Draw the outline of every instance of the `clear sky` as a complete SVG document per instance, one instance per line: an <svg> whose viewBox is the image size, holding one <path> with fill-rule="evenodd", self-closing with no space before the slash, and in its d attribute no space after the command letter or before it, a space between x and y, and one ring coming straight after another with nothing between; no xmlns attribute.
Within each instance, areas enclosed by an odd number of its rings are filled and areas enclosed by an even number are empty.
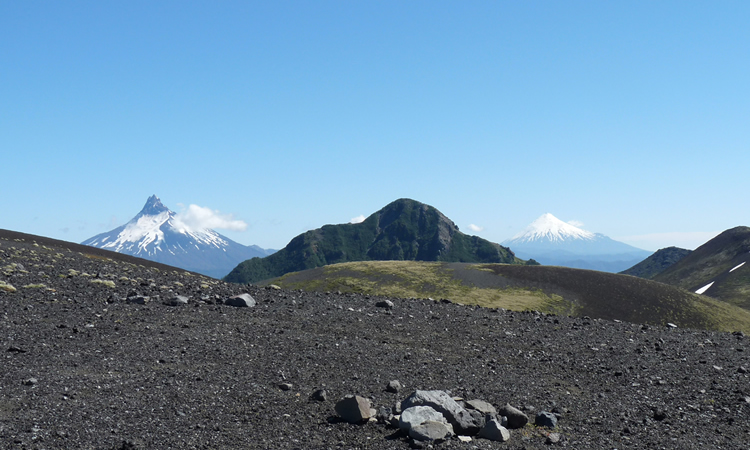
<svg viewBox="0 0 750 450"><path fill-rule="evenodd" d="M722 230L750 223L750 2L746 1L265 1L5 1L0 2L0 227L77 242L127 222L154 193L173 211L204 211L230 223L218 231L241 243L279 249L302 231L371 214L397 198L407 197L435 206L464 231L500 243L545 213L648 250L675 245L692 249Z"/></svg>

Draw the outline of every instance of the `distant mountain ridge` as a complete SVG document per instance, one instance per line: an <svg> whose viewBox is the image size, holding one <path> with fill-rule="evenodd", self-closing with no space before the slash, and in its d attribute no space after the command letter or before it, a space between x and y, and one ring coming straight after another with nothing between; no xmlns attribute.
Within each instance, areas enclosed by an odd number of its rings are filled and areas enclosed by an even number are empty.
<svg viewBox="0 0 750 450"><path fill-rule="evenodd" d="M750 227L740 226L725 231L696 249L692 253L653 278L656 281L677 286L696 293L712 297L746 309L750 309Z"/></svg>
<svg viewBox="0 0 750 450"><path fill-rule="evenodd" d="M542 264L603 271L610 272L619 272L629 268L646 258L652 253L614 240L602 234L590 232L561 221L549 212L541 216L512 238L501 243L510 248L519 258L526 259L532 258Z"/></svg>
<svg viewBox="0 0 750 450"><path fill-rule="evenodd" d="M409 199L398 199L373 214L360 223L352 224L326 225L318 229L308 231L295 237L285 248L265 258L254 258L240 264L224 279L231 282L246 283L261 281L288 273L341 262L379 260L401 260L524 264L509 249L481 238L462 233L455 224L434 207Z"/></svg>
<svg viewBox="0 0 750 450"><path fill-rule="evenodd" d="M620 272L621 274L635 276L640 278L651 279L658 275L690 254L691 250L684 249L672 246L674 247L663 248L657 251L647 258L634 266L624 271Z"/></svg>
<svg viewBox="0 0 750 450"><path fill-rule="evenodd" d="M126 224L83 241L82 244L126 254L200 273L216 278L220 278L228 273L240 262L256 256L267 256L270 252L257 246L244 246L208 228L194 229L176 219L176 213L165 207L156 195L152 195L138 214Z"/></svg>

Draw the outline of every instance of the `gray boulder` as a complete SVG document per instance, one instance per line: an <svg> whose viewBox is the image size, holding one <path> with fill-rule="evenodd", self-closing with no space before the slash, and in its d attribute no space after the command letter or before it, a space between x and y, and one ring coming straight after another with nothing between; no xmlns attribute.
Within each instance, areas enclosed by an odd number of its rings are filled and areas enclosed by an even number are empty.
<svg viewBox="0 0 750 450"><path fill-rule="evenodd" d="M313 400L320 401L322 402L327 400L327 391L323 389L319 389L312 393L311 397Z"/></svg>
<svg viewBox="0 0 750 450"><path fill-rule="evenodd" d="M525 413L514 407L509 404L505 404L498 412L501 416L507 417L508 425L509 429L516 429L524 427L528 422L528 418Z"/></svg>
<svg viewBox="0 0 750 450"><path fill-rule="evenodd" d="M164 304L168 306L184 306L188 304L189 300L189 298L185 296L179 295L174 295L173 297L165 301Z"/></svg>
<svg viewBox="0 0 750 450"><path fill-rule="evenodd" d="M413 406L429 406L442 414L454 428L456 433L464 435L474 435L478 433L481 427L475 418L464 408L460 405L450 396L446 392L437 390L429 391L417 390L402 402L401 406L403 410Z"/></svg>
<svg viewBox="0 0 750 450"><path fill-rule="evenodd" d="M413 427L429 421L448 423L448 422L444 416L433 408L429 406L413 406L403 410L400 416L399 423L399 428L406 431L410 430Z"/></svg>
<svg viewBox="0 0 750 450"><path fill-rule="evenodd" d="M369 400L360 396L352 395L347 395L335 405L335 412L344 420L353 424L365 422L371 417L371 408Z"/></svg>
<svg viewBox="0 0 750 450"><path fill-rule="evenodd" d="M476 399L478 400L471 400L466 402L467 407L470 409L476 410L483 414L489 414L496 415L497 411L495 407L489 403L485 401Z"/></svg>
<svg viewBox="0 0 750 450"><path fill-rule="evenodd" d="M442 422L434 421L427 421L409 429L409 437L418 441L440 441L448 439L454 435L450 425Z"/></svg>
<svg viewBox="0 0 750 450"><path fill-rule="evenodd" d="M388 392L394 393L398 393L399 391L402 387L401 383L397 380L391 380L386 386L385 390Z"/></svg>
<svg viewBox="0 0 750 450"><path fill-rule="evenodd" d="M494 418L486 423L484 427L480 431L478 436L492 441L501 442L507 442L510 438L510 431L501 425L499 421Z"/></svg>
<svg viewBox="0 0 750 450"><path fill-rule="evenodd" d="M126 302L129 303L136 304L140 304L142 305L148 303L150 299L148 296L136 295L132 295L127 297Z"/></svg>
<svg viewBox="0 0 750 450"><path fill-rule="evenodd" d="M255 300L250 294L245 293L233 296L225 300L224 304L229 306L240 307L253 307L257 304Z"/></svg>
<svg viewBox="0 0 750 450"><path fill-rule="evenodd" d="M388 300L384 300L376 303L375 306L378 307L389 309L393 309L394 305L394 303L392 301Z"/></svg>
<svg viewBox="0 0 750 450"><path fill-rule="evenodd" d="M557 419L556 415L550 412L542 411L536 415L535 421L535 425L538 426L552 428L556 428L557 424L558 419Z"/></svg>

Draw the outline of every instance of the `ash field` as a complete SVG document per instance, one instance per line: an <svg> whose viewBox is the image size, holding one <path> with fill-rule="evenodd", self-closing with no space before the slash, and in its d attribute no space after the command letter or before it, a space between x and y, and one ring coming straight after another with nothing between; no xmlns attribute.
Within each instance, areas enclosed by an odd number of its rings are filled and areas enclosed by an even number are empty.
<svg viewBox="0 0 750 450"><path fill-rule="evenodd" d="M0 447L12 449L394 449L416 447L444 449L536 449L560 447L582 449L745 449L750 439L750 367L748 339L743 333L715 332L483 308L421 299L401 299L337 293L311 293L229 283L122 255L27 235L3 235L0 242ZM440 442L416 442L383 419L353 425L339 418L334 405L346 395L362 395L376 410L391 411L415 390L441 390L466 400L482 399L498 408L510 403L533 419L524 427L511 430L507 442L453 437ZM555 429L532 425L535 413L554 412L559 420ZM245 293L255 298L254 307L236 307L225 304L230 297ZM393 379L401 383L397 393L386 387ZM325 400L312 394L325 389ZM393 307L379 307L388 299Z"/></svg>

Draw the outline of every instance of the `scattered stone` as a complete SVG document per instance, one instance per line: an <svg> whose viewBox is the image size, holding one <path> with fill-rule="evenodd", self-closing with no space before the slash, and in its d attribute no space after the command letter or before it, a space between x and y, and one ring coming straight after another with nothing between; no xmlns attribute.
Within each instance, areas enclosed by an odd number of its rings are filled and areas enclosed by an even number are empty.
<svg viewBox="0 0 750 450"><path fill-rule="evenodd" d="M497 411L495 407L489 403L485 401L476 399L478 400L471 400L466 402L466 404L469 409L476 410L484 414L497 414Z"/></svg>
<svg viewBox="0 0 750 450"><path fill-rule="evenodd" d="M666 413L663 409L659 408L654 408L653 411L653 419L658 421L662 421L666 418L667 414Z"/></svg>
<svg viewBox="0 0 750 450"><path fill-rule="evenodd" d="M391 410L386 407L382 406L377 409L375 416L378 423L390 424L392 421L393 415Z"/></svg>
<svg viewBox="0 0 750 450"><path fill-rule="evenodd" d="M474 435L479 432L480 427L473 416L464 408L458 404L455 400L445 392L437 390L429 391L417 390L401 403L402 410L418 405L430 406L444 415L448 422L452 424L457 434L470 435Z"/></svg>
<svg viewBox="0 0 750 450"><path fill-rule="evenodd" d="M292 389L293 388L293 384L289 383L282 383L278 384L279 389L283 390L284 391L288 391Z"/></svg>
<svg viewBox="0 0 750 450"><path fill-rule="evenodd" d="M478 436L492 441L501 442L507 442L510 438L510 431L506 428L502 426L498 420L492 419L486 423L484 427L480 430Z"/></svg>
<svg viewBox="0 0 750 450"><path fill-rule="evenodd" d="M478 429L480 429L485 426L487 420L489 420L497 418L496 415L490 414L485 414L477 410L473 410L469 409L468 411Z"/></svg>
<svg viewBox="0 0 750 450"><path fill-rule="evenodd" d="M10 346L7 350L7 352L16 353L26 353L26 350L19 348L21 347L14 346Z"/></svg>
<svg viewBox="0 0 750 450"><path fill-rule="evenodd" d="M394 303L392 301L388 300L381 300L383 301L379 301L374 305L377 307L379 307L389 309L393 309L394 305Z"/></svg>
<svg viewBox="0 0 750 450"><path fill-rule="evenodd" d="M175 295L175 296L168 300L164 302L165 305L170 306L183 306L188 304L189 298L185 296L177 295Z"/></svg>
<svg viewBox="0 0 750 450"><path fill-rule="evenodd" d="M503 416L507 417L508 423L508 428L512 429L516 429L524 427L528 422L528 417L523 412L509 404L505 404L497 413Z"/></svg>
<svg viewBox="0 0 750 450"><path fill-rule="evenodd" d="M140 450L145 448L141 442L136 440L123 440L120 445L115 447L114 449L117 450Z"/></svg>
<svg viewBox="0 0 750 450"><path fill-rule="evenodd" d="M421 424L416 425L410 428L408 433L410 438L420 441L441 441L450 438L454 434L451 428L449 429L450 425L437 421L427 421Z"/></svg>
<svg viewBox="0 0 750 450"><path fill-rule="evenodd" d="M269 286L268 284L268 288L274 290L281 290L281 286L280 288L279 286L274 284L270 284Z"/></svg>
<svg viewBox="0 0 750 450"><path fill-rule="evenodd" d="M388 392L394 393L398 393L402 387L401 383L397 380L391 380L387 385L385 389Z"/></svg>
<svg viewBox="0 0 750 450"><path fill-rule="evenodd" d="M313 400L320 401L322 402L327 400L327 391L323 389L319 389L312 393L311 397Z"/></svg>
<svg viewBox="0 0 750 450"><path fill-rule="evenodd" d="M403 410L400 416L399 424L399 428L406 431L410 430L414 426L419 425L425 422L430 421L441 422L448 423L445 417L439 412L430 406L413 406Z"/></svg>
<svg viewBox="0 0 750 450"><path fill-rule="evenodd" d="M677 325L676 325L672 323L667 323L667 327L672 328L677 328Z"/></svg>
<svg viewBox="0 0 750 450"><path fill-rule="evenodd" d="M552 428L556 428L557 424L558 419L557 419L556 415L550 412L542 411L537 414L535 420L535 425L538 426Z"/></svg>
<svg viewBox="0 0 750 450"><path fill-rule="evenodd" d="M38 382L38 380L37 379L32 377L33 378L29 378L23 381L23 384L27 386L32 386L37 384Z"/></svg>
<svg viewBox="0 0 750 450"><path fill-rule="evenodd" d="M367 399L360 396L352 395L347 395L335 405L335 410L342 419L352 424L360 423L368 420L371 416L370 401Z"/></svg>
<svg viewBox="0 0 750 450"><path fill-rule="evenodd" d="M133 296L128 296L126 300L128 302L126 303L136 304L140 304L142 305L147 303L151 300L148 296L136 295Z"/></svg>
<svg viewBox="0 0 750 450"><path fill-rule="evenodd" d="M458 437L457 435L458 440L465 443L470 442L472 441L472 437L468 436L459 435Z"/></svg>
<svg viewBox="0 0 750 450"><path fill-rule="evenodd" d="M746 374L748 371L748 369L743 366L740 366L737 370L738 373L742 374Z"/></svg>
<svg viewBox="0 0 750 450"><path fill-rule="evenodd" d="M250 294L244 293L230 297L224 301L225 305L236 307L253 307L257 304L255 300Z"/></svg>
<svg viewBox="0 0 750 450"><path fill-rule="evenodd" d="M551 433L547 436L546 443L548 445L550 445L559 443L562 439L562 435L559 433Z"/></svg>

